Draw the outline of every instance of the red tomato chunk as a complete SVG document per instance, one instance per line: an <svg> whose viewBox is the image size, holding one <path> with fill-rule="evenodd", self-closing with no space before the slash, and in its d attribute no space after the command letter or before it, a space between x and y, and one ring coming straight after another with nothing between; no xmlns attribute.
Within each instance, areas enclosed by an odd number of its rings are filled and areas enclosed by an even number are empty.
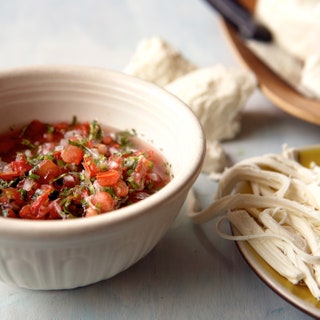
<svg viewBox="0 0 320 320"><path fill-rule="evenodd" d="M68 219L82 217L89 217L112 211L139 201L153 194L166 185L171 179L169 167L162 157L154 150L137 138L134 131L119 131L103 128L98 122L86 123L80 123L73 119L72 123L66 123L48 124L35 120L24 127L4 134L0 136L0 204L1 216L10 218L47 220L54 219Z"/></svg>

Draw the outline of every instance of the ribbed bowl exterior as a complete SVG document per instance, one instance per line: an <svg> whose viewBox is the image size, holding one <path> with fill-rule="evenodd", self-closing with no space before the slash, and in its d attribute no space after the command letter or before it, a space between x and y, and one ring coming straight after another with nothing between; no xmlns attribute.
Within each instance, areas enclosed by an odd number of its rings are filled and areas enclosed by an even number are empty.
<svg viewBox="0 0 320 320"><path fill-rule="evenodd" d="M67 289L88 285L111 277L126 269L143 257L158 243L178 214L190 188L199 174L204 155L205 145L202 129L194 115L183 103L160 88L140 80L102 69L70 66L43 66L17 69L0 72L0 131L4 131L13 126L22 124L35 119L51 122L67 121L76 115L79 121L89 121L95 119L107 125L121 129L134 129L161 151L172 167L173 179L167 186L151 197L131 206L98 217L60 221L32 221L0 218L0 281L8 284L31 289Z"/></svg>
<svg viewBox="0 0 320 320"><path fill-rule="evenodd" d="M77 240L66 243L34 243L24 244L12 242L1 243L0 250L0 281L8 284L31 289L65 289L83 286L107 279L126 269L143 257L157 244L170 225L180 209L181 200L175 202L174 207L167 208L171 214L163 215L163 208L157 210L143 219L136 220L130 224L124 225L115 232L110 232L88 241ZM161 219L156 217L161 215Z"/></svg>

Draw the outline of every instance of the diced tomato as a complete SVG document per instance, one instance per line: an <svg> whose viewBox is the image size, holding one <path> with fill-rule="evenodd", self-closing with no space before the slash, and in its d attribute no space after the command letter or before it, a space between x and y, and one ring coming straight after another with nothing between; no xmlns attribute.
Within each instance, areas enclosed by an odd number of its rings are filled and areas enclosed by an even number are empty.
<svg viewBox="0 0 320 320"><path fill-rule="evenodd" d="M141 157L138 162L137 167L136 165L135 171L139 173L143 176L145 176L147 172L151 167L152 166L152 162L145 158L146 157Z"/></svg>
<svg viewBox="0 0 320 320"><path fill-rule="evenodd" d="M61 219L61 217L59 213L56 209L54 205L54 202L52 202L45 206L40 207L38 211L33 210L32 205L26 205L21 209L19 213L19 217L24 219L43 220Z"/></svg>
<svg viewBox="0 0 320 320"><path fill-rule="evenodd" d="M150 168L150 166L153 164L149 160L143 157L142 156L139 160L137 165L134 171L131 175L131 177L133 180L135 185L135 189L140 190L142 190L144 187L144 182L146 178L147 173Z"/></svg>
<svg viewBox="0 0 320 320"><path fill-rule="evenodd" d="M95 146L94 145L91 140L87 140L89 141L86 141L86 146L91 149Z"/></svg>
<svg viewBox="0 0 320 320"><path fill-rule="evenodd" d="M89 217L96 216L99 214L97 210L91 207L90 207L86 210L85 217Z"/></svg>
<svg viewBox="0 0 320 320"><path fill-rule="evenodd" d="M102 187L106 187L115 185L117 183L121 176L120 172L116 170L110 169L111 170L100 172L98 172L96 176L98 182Z"/></svg>
<svg viewBox="0 0 320 320"><path fill-rule="evenodd" d="M54 130L56 132L58 132L63 134L64 133L67 131L70 125L69 123L65 122L60 122L56 124L55 123Z"/></svg>
<svg viewBox="0 0 320 320"><path fill-rule="evenodd" d="M50 201L49 196L50 192L53 191L53 187L49 185L43 185L42 188L44 191L33 203L26 205L20 210L19 215L21 218L28 219L60 219L61 217L57 209L58 204L54 201Z"/></svg>
<svg viewBox="0 0 320 320"><path fill-rule="evenodd" d="M79 165L80 164L82 160L84 155L84 151L80 148L76 146L69 144L63 149L63 150L61 154L61 158L67 163Z"/></svg>
<svg viewBox="0 0 320 320"><path fill-rule="evenodd" d="M99 168L98 167L94 161L91 157L84 157L83 160L82 164L85 170L89 177L90 178L94 177L99 172Z"/></svg>
<svg viewBox="0 0 320 320"><path fill-rule="evenodd" d="M0 172L0 179L5 180L3 181L8 181L18 178L19 176L18 172L10 171L6 172Z"/></svg>
<svg viewBox="0 0 320 320"><path fill-rule="evenodd" d="M75 175L68 174L68 175L63 176L62 180L63 182L63 187L68 188L72 188L79 184L79 177Z"/></svg>
<svg viewBox="0 0 320 320"><path fill-rule="evenodd" d="M47 130L47 126L44 123L37 120L33 120L26 128L23 133L23 137L30 139L31 141L35 141L42 140L43 137Z"/></svg>
<svg viewBox="0 0 320 320"><path fill-rule="evenodd" d="M109 153L109 149L107 145L103 144L99 144L97 145L97 149L99 153L99 154L106 155Z"/></svg>
<svg viewBox="0 0 320 320"><path fill-rule="evenodd" d="M3 189L0 198L0 204L6 206L10 204L15 204L19 207L23 204L23 200L19 191L12 187L8 187L10 188Z"/></svg>
<svg viewBox="0 0 320 320"><path fill-rule="evenodd" d="M113 141L112 137L109 135L105 135L102 140L105 145L111 144Z"/></svg>
<svg viewBox="0 0 320 320"><path fill-rule="evenodd" d="M15 210L9 209L8 210L6 217L9 218L19 218L19 216L13 211Z"/></svg>
<svg viewBox="0 0 320 320"><path fill-rule="evenodd" d="M33 213L32 213L31 209L31 205L29 204L24 206L23 206L19 212L19 214L20 218L25 219L34 219Z"/></svg>
<svg viewBox="0 0 320 320"><path fill-rule="evenodd" d="M81 135L85 136L89 134L90 129L90 125L88 122L84 122L82 123L76 123L73 125L72 126L72 130L76 130L80 131ZM57 123L54 127L55 132L64 133L70 130L71 124L66 122L59 122L61 123Z"/></svg>
<svg viewBox="0 0 320 320"><path fill-rule="evenodd" d="M45 206L48 204L49 200L49 193L54 189L51 187L47 187L47 189L39 196L37 198L31 205L31 211L34 213L38 213L39 210L40 212L40 208ZM44 188L43 186L42 190Z"/></svg>
<svg viewBox="0 0 320 320"><path fill-rule="evenodd" d="M115 203L110 193L104 191L100 191L93 195L92 194L91 200L92 204L98 209L100 213L104 212L108 212L114 209Z"/></svg>
<svg viewBox="0 0 320 320"><path fill-rule="evenodd" d="M36 171L35 172L40 178L41 181L47 183L51 182L52 180L56 178L61 174L61 169L51 160L47 159L40 162Z"/></svg>
<svg viewBox="0 0 320 320"><path fill-rule="evenodd" d="M2 185L0 196L0 205L3 216L30 219L64 219L87 216L93 216L119 208L144 199L164 186L170 179L161 157L158 153L145 148L140 141L126 140L130 138L130 132L124 132L118 136L116 131L102 128L98 123L77 122L75 117L71 122L61 122L57 124L48 124L35 120L27 125L0 135L0 156L2 163L0 174ZM68 145L64 143L69 138Z"/></svg>
<svg viewBox="0 0 320 320"><path fill-rule="evenodd" d="M125 197L127 196L129 192L129 188L127 184L126 184L124 180L120 179L113 187L115 193L117 197Z"/></svg>
<svg viewBox="0 0 320 320"><path fill-rule="evenodd" d="M3 161L10 162L15 159L16 152L20 150L21 150L21 144L20 131L22 130L13 130L15 131L11 131L7 134L3 135L0 136L0 156L2 160Z"/></svg>
<svg viewBox="0 0 320 320"><path fill-rule="evenodd" d="M123 158L121 155L117 154L113 154L108 158L107 167L111 169L115 169L120 170L121 166L122 166Z"/></svg>
<svg viewBox="0 0 320 320"><path fill-rule="evenodd" d="M40 188L41 184L41 182L32 178L28 177L23 179L17 184L17 189L20 190L25 190L26 192L24 197L25 201L30 203L35 192Z"/></svg>
<svg viewBox="0 0 320 320"><path fill-rule="evenodd" d="M0 179L2 179L6 181L9 181L18 177L23 177L27 171L29 171L32 167L27 161L24 156L22 157L18 156L16 160L13 161L4 167L4 171L0 172Z"/></svg>
<svg viewBox="0 0 320 320"><path fill-rule="evenodd" d="M137 191L130 193L129 196L130 203L135 203L147 198L151 195L150 194L146 192L142 191Z"/></svg>
<svg viewBox="0 0 320 320"><path fill-rule="evenodd" d="M58 205L57 201L51 201L48 207L48 209L49 209L45 218L48 219L61 219L61 216L58 209L59 205Z"/></svg>
<svg viewBox="0 0 320 320"><path fill-rule="evenodd" d="M1 138L0 143L0 155L4 155L10 152L15 149L18 144L18 143L17 139L14 139L9 136L10 137L0 137Z"/></svg>
<svg viewBox="0 0 320 320"><path fill-rule="evenodd" d="M87 122L79 122L74 125L74 130L79 130L81 133L81 135L86 136L89 134L90 128L90 124Z"/></svg>
<svg viewBox="0 0 320 320"><path fill-rule="evenodd" d="M32 166L28 163L26 159L22 159L20 160L16 160L11 162L10 165L12 167L13 171L18 173L19 176L24 176L26 172L27 172L32 169Z"/></svg>

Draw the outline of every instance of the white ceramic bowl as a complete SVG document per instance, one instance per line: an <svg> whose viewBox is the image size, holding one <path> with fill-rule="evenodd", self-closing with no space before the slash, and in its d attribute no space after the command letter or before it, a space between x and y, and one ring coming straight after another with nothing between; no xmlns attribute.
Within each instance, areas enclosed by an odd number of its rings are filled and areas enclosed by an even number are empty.
<svg viewBox="0 0 320 320"><path fill-rule="evenodd" d="M121 129L135 129L146 140L150 141L160 150L171 165L174 176L171 182L156 194L136 204L96 217L54 221L42 221L20 220L0 217L0 281L21 287L36 289L58 289L73 288L90 284L109 278L126 269L148 253L159 241L178 214L185 200L188 191L199 174L204 156L205 141L200 124L192 112L179 100L157 86L132 77L98 68L67 66L39 66L4 71L0 72L0 132L6 131L10 126L24 124L34 119L50 122L69 121L75 114L80 121L97 119L101 123Z"/></svg>

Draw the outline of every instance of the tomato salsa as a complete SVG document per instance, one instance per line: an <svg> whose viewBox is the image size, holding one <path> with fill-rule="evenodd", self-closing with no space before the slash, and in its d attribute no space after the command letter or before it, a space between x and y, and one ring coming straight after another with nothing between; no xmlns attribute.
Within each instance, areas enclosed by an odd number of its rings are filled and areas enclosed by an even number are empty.
<svg viewBox="0 0 320 320"><path fill-rule="evenodd" d="M117 131L104 127L96 121L88 122L80 122L74 117L71 122L65 122L50 124L35 120L23 127L13 130L0 136L0 204L1 216L11 218L48 220L49 219L65 219L94 216L121 208L149 197L167 184L171 180L170 168L168 164L159 153L138 138L135 131Z"/></svg>

